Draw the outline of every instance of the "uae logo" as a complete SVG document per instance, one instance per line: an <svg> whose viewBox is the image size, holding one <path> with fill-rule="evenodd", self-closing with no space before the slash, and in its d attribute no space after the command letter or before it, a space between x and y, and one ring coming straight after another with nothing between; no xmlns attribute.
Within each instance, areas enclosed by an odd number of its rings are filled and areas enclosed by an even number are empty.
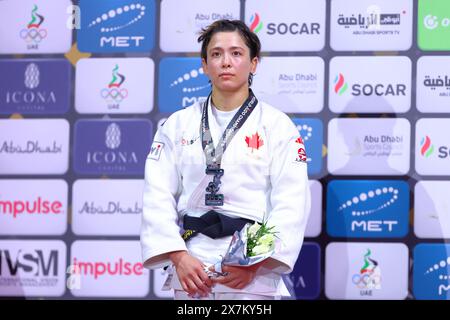
<svg viewBox="0 0 450 320"><path fill-rule="evenodd" d="M42 15L38 13L38 6L35 4L31 13L31 19L26 28L20 31L20 36L28 45L28 49L37 49L37 45L44 39L47 37L47 30L41 27L45 19Z"/></svg>
<svg viewBox="0 0 450 320"><path fill-rule="evenodd" d="M116 64L115 68L112 71L112 79L106 88L101 90L101 94L102 98L106 101L108 105L108 109L117 109L120 107L120 103L126 99L128 95L128 90L122 86L124 82L125 82L126 78L123 74L119 73L119 66Z"/></svg>
<svg viewBox="0 0 450 320"><path fill-rule="evenodd" d="M364 263L358 274L353 275L352 280L353 284L355 284L359 289L364 290L381 289L381 271L378 263L375 259L371 258L372 253L370 249L367 249L367 251L363 258Z"/></svg>

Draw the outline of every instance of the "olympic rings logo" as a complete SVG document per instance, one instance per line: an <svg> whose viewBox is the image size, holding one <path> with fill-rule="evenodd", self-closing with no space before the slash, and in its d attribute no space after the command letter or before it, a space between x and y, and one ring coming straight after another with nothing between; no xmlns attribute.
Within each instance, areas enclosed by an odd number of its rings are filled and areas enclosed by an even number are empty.
<svg viewBox="0 0 450 320"><path fill-rule="evenodd" d="M372 274L366 274L368 273L360 275L361 274L355 274L352 278L352 282L360 289L371 289L379 287L381 284L381 277L380 275Z"/></svg>
<svg viewBox="0 0 450 320"><path fill-rule="evenodd" d="M103 99L111 99L115 101L116 102L121 102L128 97L128 90L126 89L121 89L117 88L107 89L106 88L101 90L101 95Z"/></svg>
<svg viewBox="0 0 450 320"><path fill-rule="evenodd" d="M46 38L47 34L47 30L45 29L32 28L30 29L22 29L20 32L20 37L23 39L28 43L32 42L36 43L36 44L41 42L42 40Z"/></svg>

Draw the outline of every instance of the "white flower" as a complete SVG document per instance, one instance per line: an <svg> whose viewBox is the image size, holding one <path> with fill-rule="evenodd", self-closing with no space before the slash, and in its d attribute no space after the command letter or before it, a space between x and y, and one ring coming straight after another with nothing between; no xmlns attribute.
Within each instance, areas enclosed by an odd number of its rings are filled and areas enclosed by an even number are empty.
<svg viewBox="0 0 450 320"><path fill-rule="evenodd" d="M270 251L270 247L266 245L258 245L254 247L252 251L253 254L256 255L264 254Z"/></svg>
<svg viewBox="0 0 450 320"><path fill-rule="evenodd" d="M261 225L256 222L248 228L248 234L251 236L249 237L254 237L259 229L260 229Z"/></svg>
<svg viewBox="0 0 450 320"><path fill-rule="evenodd" d="M273 241L274 243L274 238L273 234L266 234L259 238L256 244L265 246L269 247L272 247Z"/></svg>

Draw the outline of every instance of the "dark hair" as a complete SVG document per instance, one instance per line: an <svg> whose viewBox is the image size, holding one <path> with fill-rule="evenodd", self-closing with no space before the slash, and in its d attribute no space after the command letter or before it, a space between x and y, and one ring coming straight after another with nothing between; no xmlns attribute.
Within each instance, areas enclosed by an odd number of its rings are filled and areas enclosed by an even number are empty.
<svg viewBox="0 0 450 320"><path fill-rule="evenodd" d="M255 57L260 58L261 43L259 39L255 33L251 31L245 23L239 20L230 20L224 19L222 20L218 20L214 22L207 27L202 29L199 36L197 41L202 43L201 52L201 57L207 62L207 48L210 42L213 35L219 32L233 32L237 30L250 50L250 58L252 59Z"/></svg>

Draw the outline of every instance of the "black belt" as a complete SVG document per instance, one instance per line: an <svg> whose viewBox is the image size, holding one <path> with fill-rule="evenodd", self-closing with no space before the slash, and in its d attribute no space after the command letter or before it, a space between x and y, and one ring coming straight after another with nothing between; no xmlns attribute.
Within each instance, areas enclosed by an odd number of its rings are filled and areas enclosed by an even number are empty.
<svg viewBox="0 0 450 320"><path fill-rule="evenodd" d="M214 239L223 237L233 235L235 231L239 231L248 223L253 223L254 221L242 218L232 218L212 210L211 210L199 217L195 217L184 215L183 220L183 227L185 231L182 236L185 241L187 241L191 238L199 233L202 233L209 237Z"/></svg>

